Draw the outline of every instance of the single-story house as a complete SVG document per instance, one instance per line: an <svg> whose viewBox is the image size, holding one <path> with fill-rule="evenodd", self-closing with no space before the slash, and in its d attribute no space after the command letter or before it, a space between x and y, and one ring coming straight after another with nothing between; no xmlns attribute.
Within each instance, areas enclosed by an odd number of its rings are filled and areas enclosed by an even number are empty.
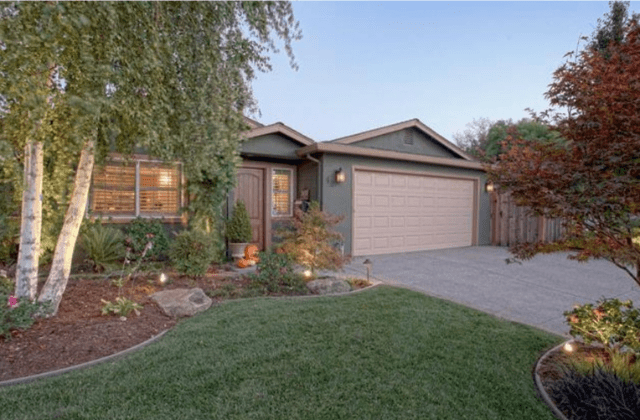
<svg viewBox="0 0 640 420"><path fill-rule="evenodd" d="M317 142L282 123L264 125L247 118L250 128L241 147L242 164L238 172L238 183L228 200L229 211L236 200L242 199L247 206L253 229L253 241L262 249L272 246L275 229L293 218L293 209L305 201L317 200L324 211L345 217L337 229L344 237L344 252L353 256L490 244L490 198L485 189L486 178L482 165L417 119L410 120L326 142ZM186 200L181 164L160 162L138 155L129 163L107 164L104 170L95 172L88 208L93 213L110 217L114 221L125 222L135 217L161 217L167 223L185 223L180 210Z"/></svg>
<svg viewBox="0 0 640 420"><path fill-rule="evenodd" d="M294 206L305 200L318 200L324 211L345 217L337 229L344 237L344 252L355 256L490 244L490 198L485 188L486 177L481 164L417 119L406 121L326 142L316 142L282 123L263 125L249 119L251 127L241 151L243 162L238 174L238 186L230 198L230 203L240 198L246 203L252 222L255 243L263 248L271 246L275 227L292 218Z"/></svg>

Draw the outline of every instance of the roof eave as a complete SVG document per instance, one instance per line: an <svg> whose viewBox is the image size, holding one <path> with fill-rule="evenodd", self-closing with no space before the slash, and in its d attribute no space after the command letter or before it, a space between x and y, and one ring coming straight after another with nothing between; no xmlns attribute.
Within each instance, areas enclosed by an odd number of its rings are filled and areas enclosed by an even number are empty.
<svg viewBox="0 0 640 420"><path fill-rule="evenodd" d="M367 148L343 144L322 142L303 147L296 151L298 156L303 157L308 154L321 153L330 153L359 156L423 163L431 164L441 166L446 166L485 171L482 164L474 160L472 161L461 159L455 159L439 157L420 155L384 150Z"/></svg>

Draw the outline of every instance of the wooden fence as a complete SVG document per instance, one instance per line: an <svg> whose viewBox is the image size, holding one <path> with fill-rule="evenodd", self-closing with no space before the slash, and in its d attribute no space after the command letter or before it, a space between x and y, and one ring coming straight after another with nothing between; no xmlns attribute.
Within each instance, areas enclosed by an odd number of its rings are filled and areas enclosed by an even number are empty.
<svg viewBox="0 0 640 420"><path fill-rule="evenodd" d="M491 193L492 227L492 245L497 246L510 246L520 243L539 242L537 241L548 242L553 241L558 239L562 236L564 231L560 219L551 219L540 216L535 216L531 215L529 209L525 207L517 206L510 194L499 194L495 193Z"/></svg>

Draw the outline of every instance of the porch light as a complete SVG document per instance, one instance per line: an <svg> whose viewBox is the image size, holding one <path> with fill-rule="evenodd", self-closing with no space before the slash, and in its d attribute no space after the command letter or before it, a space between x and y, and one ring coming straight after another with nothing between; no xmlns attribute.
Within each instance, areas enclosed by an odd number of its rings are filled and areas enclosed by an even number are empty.
<svg viewBox="0 0 640 420"><path fill-rule="evenodd" d="M341 168L335 172L335 179L336 183L342 183L346 182L346 172Z"/></svg>
<svg viewBox="0 0 640 420"><path fill-rule="evenodd" d="M495 188L493 183L489 181L487 181L485 185L485 188L486 192L490 193L495 191Z"/></svg>

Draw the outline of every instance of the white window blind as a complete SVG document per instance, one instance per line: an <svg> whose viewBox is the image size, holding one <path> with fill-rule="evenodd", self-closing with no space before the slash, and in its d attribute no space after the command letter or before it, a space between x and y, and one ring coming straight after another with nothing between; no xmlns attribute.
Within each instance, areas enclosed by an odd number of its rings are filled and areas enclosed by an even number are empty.
<svg viewBox="0 0 640 420"><path fill-rule="evenodd" d="M292 169L273 169L272 176L272 216L291 216L292 214L291 192L292 186Z"/></svg>

